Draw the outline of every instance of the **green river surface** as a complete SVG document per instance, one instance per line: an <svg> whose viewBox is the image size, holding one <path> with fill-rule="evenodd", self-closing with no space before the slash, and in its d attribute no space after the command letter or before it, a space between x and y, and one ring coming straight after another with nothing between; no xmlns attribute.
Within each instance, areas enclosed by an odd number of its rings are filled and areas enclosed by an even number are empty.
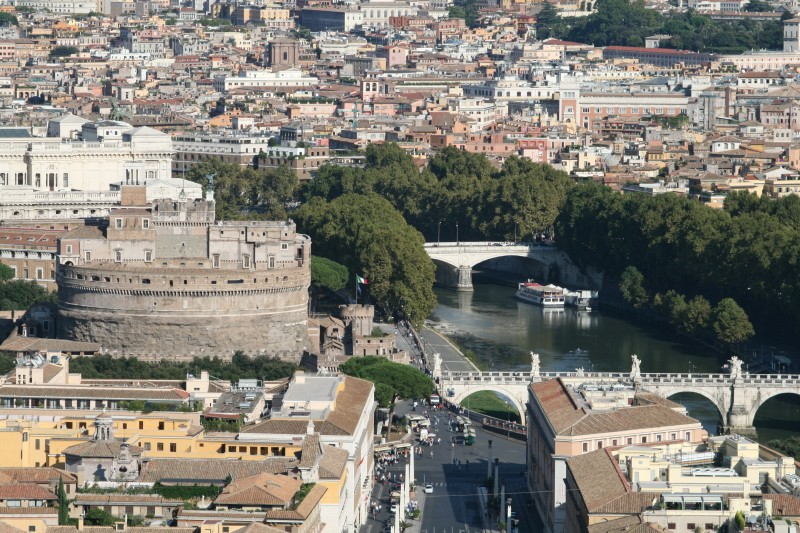
<svg viewBox="0 0 800 533"><path fill-rule="evenodd" d="M573 371L580 366L587 371L631 371L631 354L637 354L641 361L641 372L691 372L710 373L723 372L726 356L674 334L663 326L643 321L636 321L610 311L596 310L588 312L567 308L558 313L516 300L513 287L489 283L476 283L471 294L436 288L438 303L431 320L463 349L473 351L485 368L500 371L530 371L530 351L540 354L542 371ZM766 402L757 413L755 423L760 441L800 435L800 396L783 395ZM720 422L718 411L707 399L695 394L681 394L671 398L687 406L690 415L700 420L712 436L717 433Z"/></svg>

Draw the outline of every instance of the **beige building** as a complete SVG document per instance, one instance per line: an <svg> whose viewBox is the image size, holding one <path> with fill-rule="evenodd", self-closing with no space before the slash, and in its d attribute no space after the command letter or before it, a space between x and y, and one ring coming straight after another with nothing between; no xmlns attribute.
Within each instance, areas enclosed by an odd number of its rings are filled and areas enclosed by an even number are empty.
<svg viewBox="0 0 800 533"><path fill-rule="evenodd" d="M527 460L529 490L533 493L534 502L548 532L564 530L567 495L565 485L567 459L607 447L625 446L672 441L701 442L706 435L699 422L685 414L685 410L679 405L651 394L639 398L633 397L634 407L617 407L605 397L591 398L591 394L574 390L557 379L532 384L529 388Z"/></svg>
<svg viewBox="0 0 800 533"><path fill-rule="evenodd" d="M172 142L168 135L148 127L135 128L123 122L105 121L82 124L81 140L67 141L52 137L40 138L32 137L28 131L20 128L11 128L0 143L0 191L7 189L22 189L38 191L61 191L78 190L107 191L112 183L126 182L143 183L145 179L166 178L171 177Z"/></svg>
<svg viewBox="0 0 800 533"><path fill-rule="evenodd" d="M732 520L738 511L747 516L783 514L789 508L796 508L800 500L791 494L797 479L794 461L743 437L729 435L711 438L706 444L697 446L686 443L668 443L606 448L568 459L566 483L568 497L565 530L569 533L587 532L600 533L622 530L631 526L644 525L658 531L718 531ZM782 499L777 509L771 496Z"/></svg>

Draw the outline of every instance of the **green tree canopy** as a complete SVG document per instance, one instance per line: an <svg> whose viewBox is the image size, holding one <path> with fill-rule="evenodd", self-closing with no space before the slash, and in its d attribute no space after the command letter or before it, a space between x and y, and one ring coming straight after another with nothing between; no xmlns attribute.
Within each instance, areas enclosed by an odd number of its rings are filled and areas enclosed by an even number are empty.
<svg viewBox="0 0 800 533"><path fill-rule="evenodd" d="M8 26L10 25L19 26L18 18L9 13L4 12L0 12L0 26Z"/></svg>
<svg viewBox="0 0 800 533"><path fill-rule="evenodd" d="M349 275L347 267L329 259L318 256L312 256L311 261L311 278L312 284L334 291L340 290L345 287L349 279Z"/></svg>
<svg viewBox="0 0 800 533"><path fill-rule="evenodd" d="M424 240L421 234L407 224L400 213L386 200L376 195L345 194L330 202L316 197L298 210L295 217L301 230L311 235L316 255L335 258L347 267L349 271L366 277L369 281L369 295L382 307L390 311L405 310L406 315L418 324L433 311L436 300L432 288L435 273L433 264L423 248Z"/></svg>
<svg viewBox="0 0 800 533"><path fill-rule="evenodd" d="M0 283L9 281L14 279L15 275L15 271L10 267L4 264L0 263Z"/></svg>
<svg viewBox="0 0 800 533"><path fill-rule="evenodd" d="M711 320L712 328L718 340L723 343L729 345L740 342L744 342L754 335L754 330L745 311L731 298L725 298L719 302L713 310L713 314Z"/></svg>
<svg viewBox="0 0 800 533"><path fill-rule="evenodd" d="M286 166L264 169L242 168L238 165L223 162L216 159L209 159L193 165L187 174L187 179L201 184L204 188L208 188L209 180L213 178L213 188L215 196L217 218L228 220L279 220L287 218L286 204L292 201L298 186L298 179Z"/></svg>
<svg viewBox="0 0 800 533"><path fill-rule="evenodd" d="M620 278L620 283L619 288L624 299L635 308L640 308L646 305L649 300L647 291L644 284L644 275L635 267L629 265L623 272Z"/></svg>
<svg viewBox="0 0 800 533"><path fill-rule="evenodd" d="M363 357L353 357L340 366L340 370L345 374L367 380L376 384L376 399L382 407L389 407L394 398L424 398L433 393L435 387L431 379L414 367L392 362L380 357L367 356ZM390 390L391 396L390 403L385 403Z"/></svg>
<svg viewBox="0 0 800 533"><path fill-rule="evenodd" d="M85 512L84 518L85 524L95 526L112 526L120 519L101 508L93 508Z"/></svg>
<svg viewBox="0 0 800 533"><path fill-rule="evenodd" d="M51 57L66 57L78 54L79 53L79 49L75 47L69 46L58 46L53 48L50 54Z"/></svg>

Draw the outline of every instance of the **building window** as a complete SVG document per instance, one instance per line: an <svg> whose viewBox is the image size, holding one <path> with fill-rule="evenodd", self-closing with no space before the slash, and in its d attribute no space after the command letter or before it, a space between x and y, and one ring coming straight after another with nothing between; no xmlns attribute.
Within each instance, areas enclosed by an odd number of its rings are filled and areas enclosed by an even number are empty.
<svg viewBox="0 0 800 533"><path fill-rule="evenodd" d="M685 432L685 440L687 441L691 441L691 432Z"/></svg>
<svg viewBox="0 0 800 533"><path fill-rule="evenodd" d="M668 523L668 529L671 530L675 530L676 528L676 523Z"/></svg>
<svg viewBox="0 0 800 533"><path fill-rule="evenodd" d="M159 421L158 426L158 430L163 430L165 429L165 425L164 421Z"/></svg>
<svg viewBox="0 0 800 533"><path fill-rule="evenodd" d="M671 433L670 439L674 441L675 440L677 440L677 434L675 433Z"/></svg>
<svg viewBox="0 0 800 533"><path fill-rule="evenodd" d="M618 445L618 441L617 439L613 439L612 442L612 446L616 446Z"/></svg>
<svg viewBox="0 0 800 533"><path fill-rule="evenodd" d="M153 259L152 254L153 253L152 250L145 250L144 252L145 258L145 262L152 262Z"/></svg>
<svg viewBox="0 0 800 533"><path fill-rule="evenodd" d="M662 440L662 436L663 435L659 434L657 435L656 436L656 442L661 442Z"/></svg>
<svg viewBox="0 0 800 533"><path fill-rule="evenodd" d="M35 450L40 450L40 439L35 439L34 444L35 442Z"/></svg>
<svg viewBox="0 0 800 533"><path fill-rule="evenodd" d="M248 254L244 254L242 258L242 267L245 269L249 269L251 265L250 264L250 255Z"/></svg>
<svg viewBox="0 0 800 533"><path fill-rule="evenodd" d="M641 442L643 443L647 443L647 436L642 436L641 438Z"/></svg>
<svg viewBox="0 0 800 533"><path fill-rule="evenodd" d="M117 229L121 229L123 226L123 219L119 218L115 219L115 226Z"/></svg>
<svg viewBox="0 0 800 533"><path fill-rule="evenodd" d="M212 262L213 268L219 268L220 266L220 255L218 254L213 254L212 257Z"/></svg>
<svg viewBox="0 0 800 533"><path fill-rule="evenodd" d="M268 264L268 268L272 269L275 268L275 257L273 256L269 256Z"/></svg>
<svg viewBox="0 0 800 533"><path fill-rule="evenodd" d="M146 451L150 451L151 449L151 443L149 442L145 442L144 445L144 450Z"/></svg>
<svg viewBox="0 0 800 533"><path fill-rule="evenodd" d="M69 186L69 174L67 173L63 173L62 186L64 188L68 188Z"/></svg>
<svg viewBox="0 0 800 533"><path fill-rule="evenodd" d="M85 260L86 262L90 262L91 260L91 252L89 251L85 251Z"/></svg>
<svg viewBox="0 0 800 533"><path fill-rule="evenodd" d="M599 450L603 448L603 441L597 441L597 449Z"/></svg>
<svg viewBox="0 0 800 533"><path fill-rule="evenodd" d="M582 446L582 449L584 453L588 452L588 443L584 442Z"/></svg>
<svg viewBox="0 0 800 533"><path fill-rule="evenodd" d="M149 219L142 219L142 228L145 229L149 229Z"/></svg>
<svg viewBox="0 0 800 533"><path fill-rule="evenodd" d="M170 452L174 453L177 452L177 447L176 443L170 443Z"/></svg>
<svg viewBox="0 0 800 533"><path fill-rule="evenodd" d="M281 243L281 249L283 250L287 250L288 248L288 243Z"/></svg>
<svg viewBox="0 0 800 533"><path fill-rule="evenodd" d="M66 254L72 254L72 245L66 245Z"/></svg>
<svg viewBox="0 0 800 533"><path fill-rule="evenodd" d="M632 445L633 443L633 439L632 437L628 437L626 442L627 442L628 445Z"/></svg>
<svg viewBox="0 0 800 533"><path fill-rule="evenodd" d="M144 423L143 421L139 421L138 425L139 429L140 430L144 429Z"/></svg>
<svg viewBox="0 0 800 533"><path fill-rule="evenodd" d="M164 449L164 444L160 442L158 443L157 444L157 451L163 451Z"/></svg>
<svg viewBox="0 0 800 533"><path fill-rule="evenodd" d="M43 269L41 268L37 268L36 271L36 279L39 280L43 279Z"/></svg>
<svg viewBox="0 0 800 533"><path fill-rule="evenodd" d="M114 258L115 262L121 262L122 260L122 251L121 249L118 249L114 250Z"/></svg>
<svg viewBox="0 0 800 533"><path fill-rule="evenodd" d="M693 531L695 528L695 523L687 523L687 529Z"/></svg>

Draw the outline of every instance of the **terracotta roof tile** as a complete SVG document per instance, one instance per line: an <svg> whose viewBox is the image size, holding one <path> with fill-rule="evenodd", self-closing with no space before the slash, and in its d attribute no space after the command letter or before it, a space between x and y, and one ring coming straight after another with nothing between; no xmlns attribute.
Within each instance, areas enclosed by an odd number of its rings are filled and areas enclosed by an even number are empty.
<svg viewBox="0 0 800 533"><path fill-rule="evenodd" d="M644 406L623 408L612 411L602 412L590 412L569 428L560 432L571 436L590 435L602 433L623 432L641 429L697 424L696 420L686 415L677 412L671 408L660 405L648 405Z"/></svg>
<svg viewBox="0 0 800 533"><path fill-rule="evenodd" d="M773 501L773 515L779 515L789 517L796 517L800 516L800 498L791 495L779 494L764 494L764 498Z"/></svg>
<svg viewBox="0 0 800 533"><path fill-rule="evenodd" d="M225 487L222 492L215 500L215 505L238 505L275 506L286 507L290 505L294 496L303 484L300 480L287 476L268 473L262 473L254 476L245 477L234 480Z"/></svg>
<svg viewBox="0 0 800 533"><path fill-rule="evenodd" d="M53 500L57 499L54 493L36 484L15 483L0 485L0 500L18 499L23 500Z"/></svg>
<svg viewBox="0 0 800 533"><path fill-rule="evenodd" d="M81 443L68 447L63 450L64 455L70 455L78 457L91 458L114 458L118 456L122 445L122 441L112 440L105 441L103 440L91 440L86 442ZM134 456L141 456L143 449L137 446L130 446L129 451Z"/></svg>
<svg viewBox="0 0 800 533"><path fill-rule="evenodd" d="M319 463L319 474L322 479L340 479L346 467L348 453L346 450L330 446L324 446L322 458Z"/></svg>
<svg viewBox="0 0 800 533"><path fill-rule="evenodd" d="M630 491L630 487L619 468L616 461L607 449L602 449L572 457L567 460L567 466L578 489L589 513L593 512L597 508L610 502Z"/></svg>
<svg viewBox="0 0 800 533"><path fill-rule="evenodd" d="M162 480L174 480L204 482L223 482L229 475L234 479L250 476L264 472L275 473L284 473L297 465L297 460L292 457L274 457L259 461L242 461L227 459L151 459L145 462L140 474L140 482L154 482Z"/></svg>
<svg viewBox="0 0 800 533"><path fill-rule="evenodd" d="M7 476L12 480L23 483L57 483L59 478L64 479L65 482L75 482L77 479L75 475L65 471L50 467L0 467L0 480L3 476Z"/></svg>

